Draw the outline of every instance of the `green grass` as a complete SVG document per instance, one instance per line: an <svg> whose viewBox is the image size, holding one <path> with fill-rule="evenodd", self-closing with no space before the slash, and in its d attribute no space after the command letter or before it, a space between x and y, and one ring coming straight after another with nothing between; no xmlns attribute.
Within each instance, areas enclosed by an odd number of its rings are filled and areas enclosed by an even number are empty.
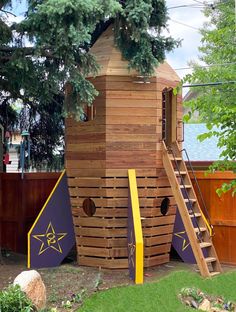
<svg viewBox="0 0 236 312"><path fill-rule="evenodd" d="M236 303L236 271L220 275L210 279L202 279L199 274L185 271L177 271L155 282L132 286L115 288L105 291L97 293L86 300L85 300L84 304L77 312L155 312L174 312L193 311L192 309L184 306L177 297L182 287L196 287L208 294L222 296Z"/></svg>

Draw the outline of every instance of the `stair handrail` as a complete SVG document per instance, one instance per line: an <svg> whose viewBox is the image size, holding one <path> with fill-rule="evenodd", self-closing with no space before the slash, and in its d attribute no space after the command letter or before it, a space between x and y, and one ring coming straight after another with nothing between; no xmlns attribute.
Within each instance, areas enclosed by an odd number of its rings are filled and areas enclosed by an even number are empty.
<svg viewBox="0 0 236 312"><path fill-rule="evenodd" d="M192 174L197 187L198 192L200 196L202 204L204 209L204 214L203 212L201 208L201 207L198 208L201 210L202 216L208 228L211 237L212 236L214 235L213 225L211 223L209 214L204 200L203 197L198 181L194 171L193 167L186 149L185 148L179 151L181 152L185 152L186 157L191 170L191 172Z"/></svg>
<svg viewBox="0 0 236 312"><path fill-rule="evenodd" d="M168 147L168 150L172 153L176 167L180 177L182 186L183 186L185 193L185 194L187 197L188 202L190 206L190 210L189 208L187 209L191 211L191 212L196 222L197 227L198 229L198 233L196 233L197 236L200 241L202 241L203 240L202 233L199 226L196 215L195 214L193 208L192 202L189 197L189 195L185 186L185 184L182 176L180 172L180 169L178 163L176 159L176 156L174 150L170 147ZM182 197L183 195L181 191Z"/></svg>

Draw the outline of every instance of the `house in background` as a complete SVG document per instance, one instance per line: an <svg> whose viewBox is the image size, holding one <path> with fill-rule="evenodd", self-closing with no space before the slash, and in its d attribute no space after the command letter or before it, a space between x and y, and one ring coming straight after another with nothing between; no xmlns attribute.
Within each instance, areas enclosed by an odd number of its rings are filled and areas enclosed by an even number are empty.
<svg viewBox="0 0 236 312"><path fill-rule="evenodd" d="M187 103L185 102L196 99L198 95L198 92L190 89L187 93L183 98L183 111L184 115L186 115L192 110L184 104ZM200 112L196 111L192 113L191 121L194 122L198 121L199 119L199 113Z"/></svg>
<svg viewBox="0 0 236 312"><path fill-rule="evenodd" d="M12 137L12 141L10 145L9 150L10 159L11 163L7 165L6 166L6 172L8 173L12 173L19 172L18 167L18 151L20 144L21 140L21 136L20 133L14 133Z"/></svg>

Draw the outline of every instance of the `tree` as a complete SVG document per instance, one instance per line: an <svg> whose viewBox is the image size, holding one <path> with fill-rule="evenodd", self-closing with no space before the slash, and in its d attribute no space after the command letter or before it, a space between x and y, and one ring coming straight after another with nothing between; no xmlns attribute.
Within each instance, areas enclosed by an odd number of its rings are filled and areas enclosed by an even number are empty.
<svg viewBox="0 0 236 312"><path fill-rule="evenodd" d="M167 26L167 9L164 0L46 0L28 0L28 7L24 20L19 23L13 23L9 25L4 17L5 11L11 0L0 0L0 97L4 99L4 103L10 104L16 100L21 99L30 112L29 120L33 121L32 117L49 110L51 114L58 114L58 109L52 111L50 107L54 105L59 106L63 104L65 82L70 84L73 91L69 101L64 106L63 111L65 115L79 118L83 111L81 103L87 103L91 105L97 92L92 84L85 78L90 74L96 75L98 71L98 64L89 49L99 36L109 24L114 23L115 42L124 56L129 62L130 67L138 70L142 76L151 76L157 64L165 59L165 52L173 50L179 43L170 37L164 37L161 32Z"/></svg>
<svg viewBox="0 0 236 312"><path fill-rule="evenodd" d="M236 173L236 105L235 101L236 97L236 43L235 30L236 32L235 17L234 0L216 0L212 6L205 9L204 13L210 20L201 31L202 37L200 51L201 55L200 60L206 63L210 67L202 67L194 62L194 70L192 74L185 77L185 81L195 84L200 84L217 83L213 85L195 88L198 93L198 97L186 104L194 111L199 111L201 119L205 121L209 131L199 136L200 141L215 136L218 138L218 146L223 149L221 156L224 160L215 162L211 167L211 171L218 170L232 170ZM222 184L222 188L218 190L218 195L229 190L236 194L236 180L233 180L230 184Z"/></svg>

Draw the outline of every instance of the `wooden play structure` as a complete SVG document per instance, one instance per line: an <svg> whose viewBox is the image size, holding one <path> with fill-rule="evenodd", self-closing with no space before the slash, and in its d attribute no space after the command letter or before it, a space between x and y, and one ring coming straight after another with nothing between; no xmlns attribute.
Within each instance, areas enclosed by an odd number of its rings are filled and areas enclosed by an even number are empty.
<svg viewBox="0 0 236 312"><path fill-rule="evenodd" d="M92 108L84 107L85 117L80 121L76 121L70 118L66 119L66 167L71 201L79 264L107 268L128 268L127 233L127 213L129 193L128 176L128 169L135 169L136 174L144 244L144 267L149 267L168 262L175 218L176 201L180 210L198 264L203 276L211 276L210 271L221 272L220 266L206 226L198 205L195 211L196 198L183 161L180 150L176 142L181 143L183 138L182 127L182 111L181 96L174 95L173 88L177 86L180 80L172 68L166 63L161 64L156 70L154 76L150 78L140 77L137 72L128 70L128 63L123 59L115 44L111 25L100 37L93 46L91 50L101 67L99 74L96 78L89 78L99 92L99 96L95 100ZM195 227L191 219L199 220L199 226ZM205 258L202 249L207 248L209 252ZM185 199L186 191L191 204ZM188 213L189 204L191 208L192 214ZM213 264L209 270L208 262Z"/></svg>

